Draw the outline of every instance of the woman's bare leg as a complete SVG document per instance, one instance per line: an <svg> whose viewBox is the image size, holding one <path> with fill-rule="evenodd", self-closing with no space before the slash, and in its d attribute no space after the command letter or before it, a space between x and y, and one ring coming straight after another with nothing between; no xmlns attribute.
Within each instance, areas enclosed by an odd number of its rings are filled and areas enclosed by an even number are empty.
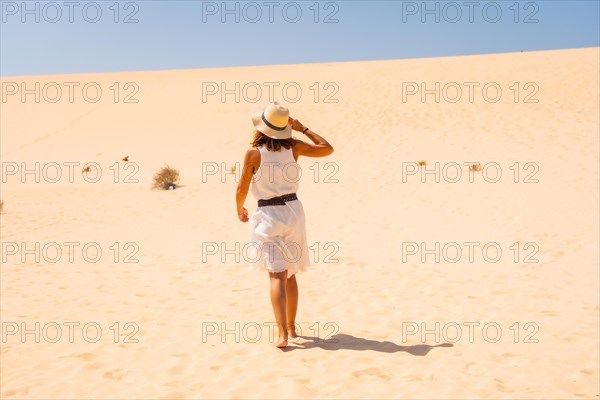
<svg viewBox="0 0 600 400"><path fill-rule="evenodd" d="M296 278L296 274L295 274L287 280L286 285L287 307L286 306L287 316L287 327L290 338L295 338L297 337L295 324L295 320L297 311L298 301L298 288Z"/></svg>
<svg viewBox="0 0 600 400"><path fill-rule="evenodd" d="M287 270L279 273L273 273L269 272L270 280L270 297L276 321L278 326L279 336L276 347L283 347L287 346L288 342L286 307L287 300L286 296L286 292Z"/></svg>

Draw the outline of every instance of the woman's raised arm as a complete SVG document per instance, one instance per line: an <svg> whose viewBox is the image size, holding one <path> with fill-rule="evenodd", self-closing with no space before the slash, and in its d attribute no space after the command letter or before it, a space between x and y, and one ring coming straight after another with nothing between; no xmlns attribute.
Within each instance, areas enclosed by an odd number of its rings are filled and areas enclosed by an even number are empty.
<svg viewBox="0 0 600 400"><path fill-rule="evenodd" d="M300 132L302 132L315 144L311 144L300 140L295 140L294 153L299 156L301 155L311 157L324 157L332 154L334 150L332 145L325 139L310 129L307 128L297 120L290 117L290 123L293 129Z"/></svg>

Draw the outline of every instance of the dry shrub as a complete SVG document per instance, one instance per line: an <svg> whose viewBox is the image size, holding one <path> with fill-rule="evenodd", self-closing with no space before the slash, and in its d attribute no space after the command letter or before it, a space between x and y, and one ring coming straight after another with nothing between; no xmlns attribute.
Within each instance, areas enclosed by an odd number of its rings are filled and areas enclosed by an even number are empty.
<svg viewBox="0 0 600 400"><path fill-rule="evenodd" d="M477 163L469 166L469 171L474 172L479 172L483 169L482 168L481 164Z"/></svg>
<svg viewBox="0 0 600 400"><path fill-rule="evenodd" d="M179 171L167 165L162 168L154 175L152 188L154 189L171 190L175 189L179 182Z"/></svg>

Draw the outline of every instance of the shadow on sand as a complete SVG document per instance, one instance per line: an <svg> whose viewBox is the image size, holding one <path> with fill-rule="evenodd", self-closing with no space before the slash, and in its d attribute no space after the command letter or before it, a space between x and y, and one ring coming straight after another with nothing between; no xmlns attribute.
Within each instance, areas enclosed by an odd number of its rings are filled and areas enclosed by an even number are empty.
<svg viewBox="0 0 600 400"><path fill-rule="evenodd" d="M364 351L368 350L388 353L405 352L415 356L426 356L433 348L440 347L453 347L452 343L445 343L437 345L433 345L421 344L409 346L402 346L389 341L380 341L361 338L346 334L337 334L327 339L301 335L298 337L307 341L305 342L298 342L290 341L290 345L282 349L284 352L302 349L320 348L326 350L332 351L341 350L349 350Z"/></svg>

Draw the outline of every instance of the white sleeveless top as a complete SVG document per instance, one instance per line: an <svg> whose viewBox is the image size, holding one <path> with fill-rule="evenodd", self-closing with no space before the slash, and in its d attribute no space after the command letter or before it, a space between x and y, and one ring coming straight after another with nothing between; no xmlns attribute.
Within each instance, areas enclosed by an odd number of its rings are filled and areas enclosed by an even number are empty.
<svg viewBox="0 0 600 400"><path fill-rule="evenodd" d="M299 182L301 175L300 168L294 159L292 149L285 149L283 146L280 151L270 151L263 145L258 148L261 155L261 160L259 168L253 176L251 191L253 195L257 200L262 199L268 199L290 193L296 193L299 187Z"/></svg>

